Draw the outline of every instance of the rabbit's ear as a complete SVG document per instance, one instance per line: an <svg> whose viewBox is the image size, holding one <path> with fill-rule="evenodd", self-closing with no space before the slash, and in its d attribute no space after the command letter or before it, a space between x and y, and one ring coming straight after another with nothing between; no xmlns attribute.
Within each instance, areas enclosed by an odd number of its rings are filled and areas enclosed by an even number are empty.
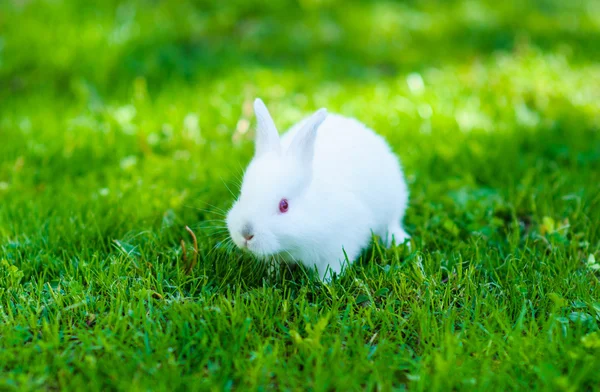
<svg viewBox="0 0 600 392"><path fill-rule="evenodd" d="M278 132L271 116L268 110L263 102L260 98L256 98L254 102L254 108L257 121L257 126L255 144L255 155L258 156L268 152L275 152L280 153L281 149Z"/></svg>
<svg viewBox="0 0 600 392"><path fill-rule="evenodd" d="M287 152L290 154L295 156L303 162L307 164L313 161L314 147L318 129L327 116L327 109L322 108L312 115L302 127L295 136Z"/></svg>

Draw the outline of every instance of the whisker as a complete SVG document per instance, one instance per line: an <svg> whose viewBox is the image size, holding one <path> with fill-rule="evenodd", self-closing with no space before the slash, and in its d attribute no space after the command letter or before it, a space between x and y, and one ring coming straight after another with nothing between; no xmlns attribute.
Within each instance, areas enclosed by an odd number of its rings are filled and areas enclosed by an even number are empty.
<svg viewBox="0 0 600 392"><path fill-rule="evenodd" d="M226 220L224 219L209 219L205 220L201 220L200 223L211 222L217 222L226 223Z"/></svg>
<svg viewBox="0 0 600 392"><path fill-rule="evenodd" d="M227 184L221 176L221 181L222 181L226 188L234 199L236 199L236 195L233 193Z"/></svg>
<svg viewBox="0 0 600 392"><path fill-rule="evenodd" d="M190 205L184 205L184 207L193 209L199 211L204 212L209 214L213 214L221 216L226 217L227 213L224 211L220 209L219 208L220 211L205 209Z"/></svg>
<svg viewBox="0 0 600 392"><path fill-rule="evenodd" d="M204 230L223 230L227 231L229 229L225 226L198 226L197 229Z"/></svg>
<svg viewBox="0 0 600 392"><path fill-rule="evenodd" d="M209 233L211 234L207 235L207 238L214 240L217 240L217 242L219 242L218 240L225 234L227 233Z"/></svg>
<svg viewBox="0 0 600 392"><path fill-rule="evenodd" d="M209 210L202 209L198 207L189 205L185 205L185 206L199 210L208 212L213 213L217 213L218 211L221 215L226 216L227 212L223 209L215 205L214 205L202 200L198 200L198 202L203 204L208 207L214 209L213 211Z"/></svg>
<svg viewBox="0 0 600 392"><path fill-rule="evenodd" d="M221 208L216 206L209 203L204 202L206 203L204 204L206 204L210 207L211 207L220 212L225 216L227 215L227 211L226 211Z"/></svg>
<svg viewBox="0 0 600 392"><path fill-rule="evenodd" d="M221 244L224 248L225 254L229 256L232 252L235 245L233 242L234 241L230 238L225 238L227 239L223 242L221 242Z"/></svg>

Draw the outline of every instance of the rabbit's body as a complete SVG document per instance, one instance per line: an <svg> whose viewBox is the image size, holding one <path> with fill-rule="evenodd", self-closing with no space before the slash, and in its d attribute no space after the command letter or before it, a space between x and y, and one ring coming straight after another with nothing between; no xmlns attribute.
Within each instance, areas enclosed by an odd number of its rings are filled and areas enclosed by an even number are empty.
<svg viewBox="0 0 600 392"><path fill-rule="evenodd" d="M407 188L398 160L384 139L358 121L337 115L328 115L325 120L324 111L295 125L279 140L271 129L271 139L260 154L260 136L257 136L257 155L246 172L240 198L228 216L228 225L235 243L261 256L280 255L289 261L301 262L311 268L316 266L321 277L325 277L327 269L339 273L346 258L352 263L369 244L372 233L381 237L387 244L404 242L408 237L401 225L408 199ZM290 208L277 211L272 207L280 201ZM252 235L236 235L236 231L243 234L243 228L252 227ZM263 128L274 127L272 120L266 124L263 115ZM260 108L256 109L261 128ZM252 211L265 210L264 216Z"/></svg>
<svg viewBox="0 0 600 392"><path fill-rule="evenodd" d="M315 145L313 164L313 180L306 192L306 233L316 233L312 238L313 246L309 248L302 247L289 252L297 260L310 260L308 265L315 264L322 275L328 267L338 274L341 267L339 262L345 259L342 249L346 252L349 261L354 261L369 243L374 232L390 245L393 235L396 243L401 244L409 237L400 226L407 206L408 198L407 188L398 160L384 139L359 121L330 113L318 129ZM308 120L304 120L293 127L280 139L284 150L288 148L296 134Z"/></svg>

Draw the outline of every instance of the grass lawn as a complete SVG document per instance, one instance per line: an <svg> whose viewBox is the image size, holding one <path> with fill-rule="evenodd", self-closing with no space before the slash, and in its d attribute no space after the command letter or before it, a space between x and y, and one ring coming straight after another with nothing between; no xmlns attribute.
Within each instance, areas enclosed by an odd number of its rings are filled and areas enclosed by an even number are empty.
<svg viewBox="0 0 600 392"><path fill-rule="evenodd" d="M153 1L1 0L0 5L0 390L367 390L600 390L600 3L594 0L389 2L318 0ZM256 95L264 98L281 130L320 107L358 118L385 136L402 159L412 195L405 224L413 247L387 250L374 245L356 264L327 286L300 268L273 279L261 264L222 244L227 237L220 220L237 193L239 176L252 155L254 121L251 104ZM196 266L187 273L194 252L186 224L197 234L200 252ZM186 259L179 242L186 240Z"/></svg>

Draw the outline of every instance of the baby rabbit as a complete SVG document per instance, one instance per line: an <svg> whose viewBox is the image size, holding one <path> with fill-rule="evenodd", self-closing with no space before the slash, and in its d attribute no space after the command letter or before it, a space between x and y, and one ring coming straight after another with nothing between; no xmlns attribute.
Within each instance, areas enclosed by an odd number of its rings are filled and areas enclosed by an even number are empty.
<svg viewBox="0 0 600 392"><path fill-rule="evenodd" d="M408 200L408 190L399 161L383 138L358 121L333 114L328 115L326 109L320 109L310 117L299 122L280 138L276 126L262 100L256 99L254 103L257 126L254 157L245 171L240 196L228 213L226 221L231 238L237 246L265 259L278 256L289 262L300 262L311 268L316 267L321 279L328 277L328 271L339 273L345 261L353 262L369 244L373 233L381 237L387 245L404 243L410 237L401 227Z"/></svg>

